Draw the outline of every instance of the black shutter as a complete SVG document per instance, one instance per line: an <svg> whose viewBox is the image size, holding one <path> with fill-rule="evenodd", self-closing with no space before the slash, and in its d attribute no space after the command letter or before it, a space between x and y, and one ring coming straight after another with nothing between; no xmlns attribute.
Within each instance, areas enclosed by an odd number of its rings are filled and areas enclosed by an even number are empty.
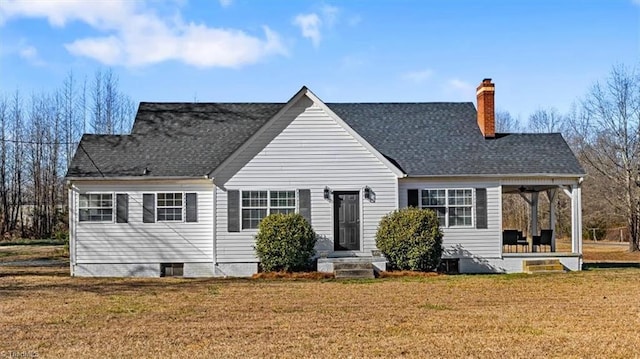
<svg viewBox="0 0 640 359"><path fill-rule="evenodd" d="M228 200L228 206L227 211L228 219L228 232L240 232L240 217L239 213L240 209L240 194L238 190L230 190L227 192Z"/></svg>
<svg viewBox="0 0 640 359"><path fill-rule="evenodd" d="M419 208L419 194L418 189L410 189L407 191L408 195L408 204L407 202L408 207L414 207Z"/></svg>
<svg viewBox="0 0 640 359"><path fill-rule="evenodd" d="M485 188L476 188L476 229L484 229L488 228L487 217L487 194Z"/></svg>
<svg viewBox="0 0 640 359"><path fill-rule="evenodd" d="M186 222L196 222L198 221L197 214L197 193L186 193Z"/></svg>
<svg viewBox="0 0 640 359"><path fill-rule="evenodd" d="M155 194L143 194L143 223L155 223Z"/></svg>
<svg viewBox="0 0 640 359"><path fill-rule="evenodd" d="M116 194L116 223L128 223L128 194Z"/></svg>
<svg viewBox="0 0 640 359"><path fill-rule="evenodd" d="M311 197L309 189L301 189L298 191L299 209L299 214L302 215L311 225Z"/></svg>

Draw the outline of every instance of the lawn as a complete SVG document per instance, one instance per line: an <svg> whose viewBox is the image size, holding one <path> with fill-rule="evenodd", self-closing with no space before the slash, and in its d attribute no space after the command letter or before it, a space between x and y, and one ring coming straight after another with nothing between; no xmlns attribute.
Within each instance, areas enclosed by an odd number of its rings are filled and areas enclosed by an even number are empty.
<svg viewBox="0 0 640 359"><path fill-rule="evenodd" d="M67 268L34 268L0 267L0 359L13 353L43 357L431 357L634 357L640 348L640 301L640 269L597 270L551 275L473 275L392 278L358 281L314 280L128 279L69 278Z"/></svg>

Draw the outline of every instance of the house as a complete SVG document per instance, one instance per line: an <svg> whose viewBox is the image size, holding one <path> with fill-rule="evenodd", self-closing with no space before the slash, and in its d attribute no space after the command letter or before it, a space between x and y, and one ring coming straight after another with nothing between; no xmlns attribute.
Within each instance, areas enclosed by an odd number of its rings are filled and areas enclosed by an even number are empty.
<svg viewBox="0 0 640 359"><path fill-rule="evenodd" d="M260 219L273 212L299 212L309 221L318 235L319 270L331 270L334 258L365 257L384 269L384 259L376 256L375 234L380 219L389 212L409 205L434 209L439 216L444 233L445 261L463 272L522 272L524 260L557 259L567 270L580 270L582 261L581 214L581 183L585 172L560 134L495 134L494 84L486 78L477 89L478 112L472 103L324 103L305 86L286 103L141 103L130 135L84 135L67 174L70 211L70 261L72 276L247 276L259 271L254 249L254 239ZM571 198L571 250L557 251L554 238L548 252L512 251L503 245L502 198L508 195L522 195L530 204L532 219L528 233L538 234L540 227L555 228L555 199L560 194ZM550 197L550 224L537 224L539 194Z"/></svg>

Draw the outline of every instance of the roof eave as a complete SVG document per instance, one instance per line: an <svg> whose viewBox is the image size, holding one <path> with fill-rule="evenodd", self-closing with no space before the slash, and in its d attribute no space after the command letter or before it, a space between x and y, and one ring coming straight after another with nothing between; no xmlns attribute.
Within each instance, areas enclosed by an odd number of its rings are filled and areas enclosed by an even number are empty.
<svg viewBox="0 0 640 359"><path fill-rule="evenodd" d="M89 181L111 181L115 180L138 181L161 180L207 180L211 181L211 178L206 175L201 176L112 176L90 177L82 177L76 176L64 177L68 181L80 181L84 180Z"/></svg>
<svg viewBox="0 0 640 359"><path fill-rule="evenodd" d="M494 178L498 177L502 178L507 177L534 177L557 178L579 178L583 177L587 175L586 173L564 174L550 173L524 173L508 174L510 173L502 174L498 173L496 174L448 174L432 175L434 174L426 175L417 175L411 174L407 175L407 178L419 178L423 177L434 178L459 177L466 177L489 178Z"/></svg>

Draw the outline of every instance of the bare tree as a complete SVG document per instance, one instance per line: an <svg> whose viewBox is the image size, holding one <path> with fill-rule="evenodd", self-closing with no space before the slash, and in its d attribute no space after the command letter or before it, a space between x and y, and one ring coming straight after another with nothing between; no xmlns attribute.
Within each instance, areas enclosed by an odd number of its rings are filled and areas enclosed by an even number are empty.
<svg viewBox="0 0 640 359"><path fill-rule="evenodd" d="M128 96L123 94L118 91L118 79L110 69L105 71L96 71L91 91L92 109L92 125L94 133L103 134L113 134L128 131L131 125L133 102Z"/></svg>
<svg viewBox="0 0 640 359"><path fill-rule="evenodd" d="M514 133L521 132L522 128L519 120L515 118L507 111L502 110L496 112L495 117L495 123L496 129L495 129L497 133Z"/></svg>
<svg viewBox="0 0 640 359"><path fill-rule="evenodd" d="M64 214L64 174L73 156L81 136L87 129L87 125L96 132L113 134L129 131L135 112L134 101L119 91L117 77L110 71L96 71L94 82L88 84L86 78L78 89L73 74L69 73L60 88L51 93L34 94L25 102L18 91L10 95L0 95L0 235L11 237L25 237L46 238L66 228Z"/></svg>
<svg viewBox="0 0 640 359"><path fill-rule="evenodd" d="M640 251L639 241L640 233L640 76L635 69L630 69L622 65L613 67L606 81L594 84L583 101L580 112L572 118L572 125L579 139L575 144L580 157L588 170L592 170L600 179L602 186L601 191L611 206L624 213L629 231L629 251Z"/></svg>
<svg viewBox="0 0 640 359"><path fill-rule="evenodd" d="M567 130L567 121L565 116L560 113L557 109L552 107L553 108L538 108L529 118L528 126L530 131L536 133L565 133Z"/></svg>

